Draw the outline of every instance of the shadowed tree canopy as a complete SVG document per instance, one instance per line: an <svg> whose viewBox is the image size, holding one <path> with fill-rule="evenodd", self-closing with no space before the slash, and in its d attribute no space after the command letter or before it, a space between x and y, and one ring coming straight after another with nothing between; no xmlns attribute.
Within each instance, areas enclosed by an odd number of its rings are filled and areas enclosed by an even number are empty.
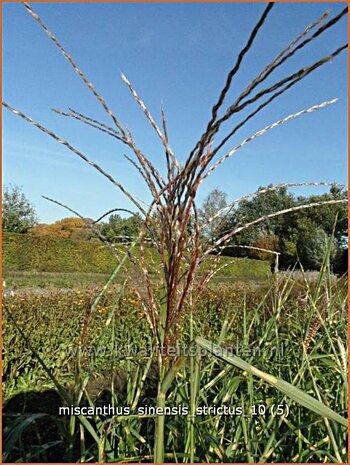
<svg viewBox="0 0 350 465"><path fill-rule="evenodd" d="M225 252L231 255L242 256L248 254L255 258L266 258L266 254L237 247L243 245L270 249L281 253L281 265L285 267L292 266L299 259L302 265L308 269L319 269L325 252L327 239L334 234L334 265L336 266L337 258L347 246L346 241L348 229L348 214L346 202L337 204L326 204L319 208L312 208L289 213L263 221L254 227L241 232L232 239ZM333 184L328 192L320 195L312 195L308 197L292 195L285 187L264 192L261 191L272 187L271 185L266 188L260 187L257 195L240 203L219 227L216 233L220 238L226 231L279 210L284 210L308 203L340 199L346 199L348 194L344 188Z"/></svg>

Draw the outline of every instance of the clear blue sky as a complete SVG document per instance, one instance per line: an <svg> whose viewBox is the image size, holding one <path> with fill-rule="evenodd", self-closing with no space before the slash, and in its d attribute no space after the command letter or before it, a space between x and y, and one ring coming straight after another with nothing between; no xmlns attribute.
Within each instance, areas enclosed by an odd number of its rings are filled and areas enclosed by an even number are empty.
<svg viewBox="0 0 350 465"><path fill-rule="evenodd" d="M164 155L159 142L119 76L121 71L127 75L154 115L159 120L160 101L164 101L171 144L180 161L184 160L203 131L210 116L210 110L238 53L265 6L251 3L178 3L154 4L33 3L34 8L106 99L122 122L132 129L137 143L158 167L164 166ZM203 184L199 193L199 202L215 186L226 191L231 199L256 190L257 186L280 182L334 181L345 184L347 179L347 57L345 52L331 63L320 68L263 111L227 145L229 149L254 132L282 117L328 99L339 97L339 102L329 108L304 116L277 129L249 144L231 159ZM21 4L3 4L3 94L5 100L67 139L111 173L139 197L148 199L143 181L123 157L127 149L115 140L75 121L61 117L51 112L51 108L65 109L70 107L109 123L108 117L50 40ZM3 182L23 186L24 192L34 204L42 222L51 222L70 215L66 211L41 199L42 193L69 205L87 217L96 217L110 208L131 206L121 193L97 172L47 136L4 109L3 132ZM336 15L345 5L341 3L276 4L241 69L227 103L231 101L267 63L300 32L330 7ZM337 25L307 47L271 77L276 79L313 62L336 49L347 40L347 25L345 17ZM317 192L310 188L296 193Z"/></svg>

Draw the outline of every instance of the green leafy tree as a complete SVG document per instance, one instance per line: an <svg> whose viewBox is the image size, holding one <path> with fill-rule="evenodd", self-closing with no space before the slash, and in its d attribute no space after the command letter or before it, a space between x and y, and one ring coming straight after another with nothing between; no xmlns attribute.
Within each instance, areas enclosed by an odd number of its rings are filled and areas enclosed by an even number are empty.
<svg viewBox="0 0 350 465"><path fill-rule="evenodd" d="M290 240L284 237L279 239L279 247L281 254L280 261L280 265L285 268L286 268L290 267L294 265L298 259L298 252L297 245L294 240Z"/></svg>
<svg viewBox="0 0 350 465"><path fill-rule="evenodd" d="M227 194L219 189L215 189L206 196L203 202L202 207L199 211L201 221L202 225L202 232L204 237L212 243L213 243L225 226L225 222L222 222L221 218L214 219L210 221L219 211L227 206Z"/></svg>
<svg viewBox="0 0 350 465"><path fill-rule="evenodd" d="M2 229L7 232L22 233L28 232L38 221L34 206L30 202L25 195L20 187L16 186L5 187L3 192L2 211Z"/></svg>
<svg viewBox="0 0 350 465"><path fill-rule="evenodd" d="M347 226L348 213L346 204L331 204L290 213L266 220L255 227L247 229L233 238L230 245L226 250L228 254L238 256L247 255L247 249L240 248L236 245L254 246L272 237L279 239L274 244L273 249L281 253L280 260L281 267L293 266L298 259L306 269L319 269L325 249L326 240L334 234L335 240L334 249L338 251L332 258L334 267L337 268L336 257L343 256L342 250L346 248ZM261 193L240 203L230 216L225 226L226 230L236 227L277 211L291 208L302 204L347 198L347 191L334 184L327 193L305 197L301 196L297 197L289 192L285 187ZM248 253L256 258L255 252ZM218 233L224 235L224 229Z"/></svg>
<svg viewBox="0 0 350 465"><path fill-rule="evenodd" d="M297 205L293 195L288 192L286 188L281 188L261 193L250 199L245 200L241 202L228 218L225 226L226 230L234 228L280 210L290 208ZM254 246L260 241L262 237L272 237L276 236L280 239L289 233L288 217L283 215L282 216L267 220L260 223L255 227L244 230L232 239L230 253L236 256L240 256L247 255L247 250L241 249L234 246ZM274 248L279 251L281 245L275 243ZM259 187L258 192L264 189L264 187ZM224 230L221 230L220 235L224 234Z"/></svg>
<svg viewBox="0 0 350 465"><path fill-rule="evenodd" d="M109 218L109 222L102 225L101 231L110 241L117 242L127 242L138 236L142 223L142 219L138 214L131 216L127 218L123 218L117 214L112 214Z"/></svg>
<svg viewBox="0 0 350 465"><path fill-rule="evenodd" d="M320 225L329 236L333 234L333 229L335 237L339 241L343 241L346 236L347 238L348 230L348 204L343 203L332 205L325 205L320 208L315 208L303 211L302 214L307 216L314 224ZM313 195L307 198L300 198L300 202L305 202L305 200L313 202L342 199L348 199L348 192L342 187L336 185L332 185L329 192L321 195Z"/></svg>
<svg viewBox="0 0 350 465"><path fill-rule="evenodd" d="M307 236L300 238L298 246L299 257L301 262L305 268L310 269L318 270L321 268L327 249L327 245L330 238L326 233L323 228L319 227L315 227L312 229L310 228L307 232ZM333 253L335 250L333 246Z"/></svg>

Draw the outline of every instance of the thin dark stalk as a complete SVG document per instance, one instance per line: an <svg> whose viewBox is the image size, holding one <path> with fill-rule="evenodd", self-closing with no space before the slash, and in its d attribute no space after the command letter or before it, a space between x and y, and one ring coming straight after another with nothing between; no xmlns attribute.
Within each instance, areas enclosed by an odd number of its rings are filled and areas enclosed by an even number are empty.
<svg viewBox="0 0 350 465"><path fill-rule="evenodd" d="M105 100L100 93L96 90L94 86L86 76L80 69L76 64L71 56L66 51L54 35L48 28L39 16L27 2L24 2L23 4L27 10L32 16L39 24L44 30L49 37L55 44L67 60L71 65L75 71L83 81L84 83L91 91L100 103L106 112L111 118L123 137L125 135L125 131L121 124L112 111L108 106Z"/></svg>
<svg viewBox="0 0 350 465"><path fill-rule="evenodd" d="M110 127L90 118L86 117L83 115L73 111L65 112L61 110L57 109L52 109L52 111L61 116L70 117L82 122L88 125L117 139L118 140L123 141L122 137L118 135L117 131Z"/></svg>
<svg viewBox="0 0 350 465"><path fill-rule="evenodd" d="M134 196L125 189L122 184L117 181L108 173L104 170L98 165L85 156L84 154L74 147L67 141L61 138L53 132L49 130L37 122L20 111L12 107L4 101L2 105L14 114L18 115L27 122L32 125L36 127L43 132L67 148L73 153L82 159L87 163L94 168L109 180L113 184L139 209L141 213L145 214L146 213Z"/></svg>
<svg viewBox="0 0 350 465"><path fill-rule="evenodd" d="M188 158L188 162L189 162L194 154L198 150L200 154L207 141L209 132L211 131L212 126L216 119L219 110L223 104L232 83L234 77L239 70L245 56L251 48L258 33L266 21L267 17L274 5L274 2L269 2L265 8L261 16L252 31L245 46L238 55L234 66L228 73L225 84L220 93L218 100L214 105L212 109L212 115L210 120L204 133L195 147L191 152ZM187 167L188 163L184 167L184 171Z"/></svg>
<svg viewBox="0 0 350 465"><path fill-rule="evenodd" d="M94 225L100 220L92 221L88 220L76 211L70 207L58 201L43 195L42 197L50 202L60 206L65 209L69 211L84 221L87 228L91 230L104 244L108 248L111 250L115 258L117 259L118 263L120 263L120 257L116 250L115 246L111 243L107 237L101 233L101 231Z"/></svg>
<svg viewBox="0 0 350 465"><path fill-rule="evenodd" d="M137 213L133 212L130 210L122 208L115 208L108 211L99 217L97 220L93 221L93 224L95 224L99 222L104 218L112 213L119 212L124 212L128 213L133 216L137 216Z"/></svg>
<svg viewBox="0 0 350 465"><path fill-rule="evenodd" d="M329 62L347 48L347 44L340 47L330 55L319 60L312 65L306 68L302 68L295 73L284 78L277 83L261 91L250 99L238 106L236 104L238 101L230 107L222 118L217 121L213 127L212 137L217 133L222 123L230 118L234 113L238 113L244 109L247 106L255 102L267 94L275 91L287 83L282 89L261 105L233 129L211 152L210 156L200 161L201 168L196 175L196 169L192 171L189 182L196 178L198 180L210 162L227 141L249 120L254 116L262 109L272 102L273 100L281 95L295 84L314 71L319 67Z"/></svg>

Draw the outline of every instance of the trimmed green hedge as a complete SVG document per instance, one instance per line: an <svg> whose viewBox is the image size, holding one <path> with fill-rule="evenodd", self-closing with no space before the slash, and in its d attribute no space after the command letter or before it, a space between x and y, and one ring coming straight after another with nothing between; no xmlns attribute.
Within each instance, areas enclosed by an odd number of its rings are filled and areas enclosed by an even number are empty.
<svg viewBox="0 0 350 465"><path fill-rule="evenodd" d="M10 271L62 272L99 273L112 273L117 263L111 252L98 240L76 242L69 239L30 235L31 234L3 233L3 272ZM250 279L265 278L270 272L270 266L268 262L243 258L220 257L221 264L227 263L226 267L221 270L218 276ZM152 249L148 249L153 266L160 260ZM208 257L204 264L203 269L209 269L213 257Z"/></svg>
<svg viewBox="0 0 350 465"><path fill-rule="evenodd" d="M110 251L107 250L105 246L98 241L88 241L74 242L69 239L44 236L38 236L27 234L3 233L3 269L11 271L28 271L73 272L96 272L107 273L112 272L116 265L116 261Z"/></svg>

